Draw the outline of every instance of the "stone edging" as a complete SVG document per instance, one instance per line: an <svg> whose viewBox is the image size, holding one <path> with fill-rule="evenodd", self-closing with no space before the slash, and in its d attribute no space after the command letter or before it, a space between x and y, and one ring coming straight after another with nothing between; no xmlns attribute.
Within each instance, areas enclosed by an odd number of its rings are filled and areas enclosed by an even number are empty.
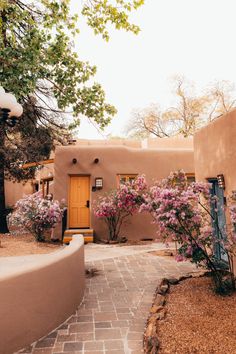
<svg viewBox="0 0 236 354"><path fill-rule="evenodd" d="M203 272L189 273L178 278L163 278L160 283L160 284L157 288L154 296L154 300L151 307L149 317L148 317L146 326L143 338L143 343L144 353L149 354L157 354L159 349L160 344L158 338L158 321L165 319L167 311L165 307L166 303L166 297L169 291L171 285L175 285L184 280L195 277L201 277L205 275L208 271L201 271Z"/></svg>

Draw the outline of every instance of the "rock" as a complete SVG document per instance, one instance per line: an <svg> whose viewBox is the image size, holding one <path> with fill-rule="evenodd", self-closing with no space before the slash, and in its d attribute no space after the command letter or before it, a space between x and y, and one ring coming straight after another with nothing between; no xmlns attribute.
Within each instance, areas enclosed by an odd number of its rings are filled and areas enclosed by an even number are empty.
<svg viewBox="0 0 236 354"><path fill-rule="evenodd" d="M153 305L158 306L163 306L165 303L165 297L163 295L159 294L157 294L155 299Z"/></svg>
<svg viewBox="0 0 236 354"><path fill-rule="evenodd" d="M163 306L161 306L153 305L150 311L151 313L155 313L160 312L163 308Z"/></svg>
<svg viewBox="0 0 236 354"><path fill-rule="evenodd" d="M169 282L167 278L163 278L161 281L160 286L164 285L168 285Z"/></svg>
<svg viewBox="0 0 236 354"><path fill-rule="evenodd" d="M175 278L168 278L168 283L171 285L175 285L179 283L179 279Z"/></svg>
<svg viewBox="0 0 236 354"><path fill-rule="evenodd" d="M149 320L149 321L145 334L146 337L150 337L154 335L156 335L157 330L156 327L156 320L157 322L156 316L151 316Z"/></svg>
<svg viewBox="0 0 236 354"><path fill-rule="evenodd" d="M164 295L168 292L169 288L169 285L167 284L163 284L165 285L160 285L157 291L158 294Z"/></svg>
<svg viewBox="0 0 236 354"><path fill-rule="evenodd" d="M188 275L180 276L179 278L179 282L187 279L192 278L192 274L190 274Z"/></svg>
<svg viewBox="0 0 236 354"><path fill-rule="evenodd" d="M145 349L145 353L150 354L157 354L158 352L159 346L159 342L156 336L154 337L148 337L146 341Z"/></svg>
<svg viewBox="0 0 236 354"><path fill-rule="evenodd" d="M158 319L159 316L158 313L154 313L156 314L152 314L149 318L148 322L148 326L149 324L156 325L156 323Z"/></svg>
<svg viewBox="0 0 236 354"><path fill-rule="evenodd" d="M161 311L156 314L156 319L159 320L163 320L165 318L167 311L167 310L163 308Z"/></svg>

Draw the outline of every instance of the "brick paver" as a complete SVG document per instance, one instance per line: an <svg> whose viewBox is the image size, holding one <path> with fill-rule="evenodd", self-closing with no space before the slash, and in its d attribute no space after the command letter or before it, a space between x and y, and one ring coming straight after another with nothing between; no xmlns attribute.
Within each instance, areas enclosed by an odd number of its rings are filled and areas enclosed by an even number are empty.
<svg viewBox="0 0 236 354"><path fill-rule="evenodd" d="M192 265L188 263L178 263L173 260L166 257L158 257L148 253L143 253L127 256L121 256L116 258L93 261L86 264L86 268L95 268L99 270L98 274L91 278L87 278L84 300L78 309L76 313L57 329L44 338L23 351L24 353L43 354L62 353L101 354L137 354L142 353L142 338L146 321L153 297L154 292L161 278L166 277L183 275L194 269Z"/></svg>

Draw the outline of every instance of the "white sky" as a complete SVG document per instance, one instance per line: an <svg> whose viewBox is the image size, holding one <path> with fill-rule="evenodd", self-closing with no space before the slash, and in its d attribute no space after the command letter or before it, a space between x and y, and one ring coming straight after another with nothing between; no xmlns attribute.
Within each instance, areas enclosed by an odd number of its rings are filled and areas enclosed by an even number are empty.
<svg viewBox="0 0 236 354"><path fill-rule="evenodd" d="M81 60L87 60L93 65L97 65L96 81L102 84L107 96L107 102L114 104L119 111L110 125L105 131L105 135L111 133L114 137L121 134L133 108L143 108L152 103L158 103L163 106L170 106L172 98L170 78L174 75L180 74L193 81L200 88L216 80L229 80L236 83L236 48L235 43L236 31L235 22L236 0L146 0L146 4L131 16L132 21L141 27L141 32L138 36L122 31L111 30L111 38L108 43L93 34L93 31L86 26L82 19L81 31L76 46ZM87 123L82 123L79 136L87 139L102 138L92 126ZM75 8L80 1L72 0Z"/></svg>

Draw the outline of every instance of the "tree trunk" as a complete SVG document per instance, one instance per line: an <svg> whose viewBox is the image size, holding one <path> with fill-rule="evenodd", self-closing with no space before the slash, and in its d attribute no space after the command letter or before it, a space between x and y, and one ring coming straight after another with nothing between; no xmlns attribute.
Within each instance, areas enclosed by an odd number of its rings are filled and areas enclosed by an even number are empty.
<svg viewBox="0 0 236 354"><path fill-rule="evenodd" d="M2 121L0 116L0 233L7 233L9 232L6 219L5 197L5 188L4 190L5 183L4 168L5 162L4 154L5 136L5 125L4 121ZM0 11L0 15L2 22L1 32L3 40L3 46L5 47L7 46L6 27L6 15L5 10ZM1 116L1 111L0 114Z"/></svg>
<svg viewBox="0 0 236 354"><path fill-rule="evenodd" d="M4 130L5 126L4 122L0 120L0 233L7 233L9 232L7 224L6 218L5 197L5 191L4 187L5 183L4 174L4 159L5 161L4 154L4 148L5 134Z"/></svg>

